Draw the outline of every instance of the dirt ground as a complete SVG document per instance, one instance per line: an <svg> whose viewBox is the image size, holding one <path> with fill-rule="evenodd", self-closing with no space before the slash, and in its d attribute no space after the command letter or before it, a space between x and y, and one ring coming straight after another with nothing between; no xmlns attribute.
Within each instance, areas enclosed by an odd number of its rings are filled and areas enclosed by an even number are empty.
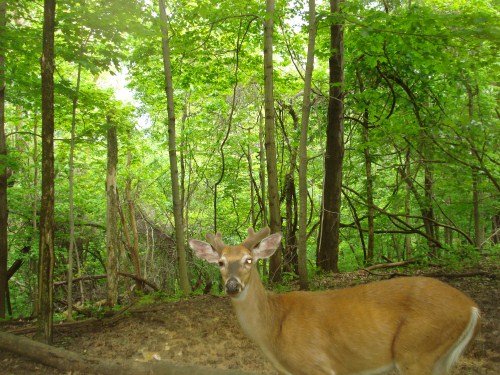
<svg viewBox="0 0 500 375"><path fill-rule="evenodd" d="M141 361L167 361L180 364L190 364L227 369L236 369L267 374L276 374L272 367L253 343L246 339L238 327L228 297L222 296L205 295L192 297L175 302L160 302L132 307L118 317L97 321L90 324L81 324L68 327L64 325L57 326L54 331L55 345L84 355L108 359L125 359ZM470 295L479 304L482 311L482 333L453 371L453 375L500 375L499 296L499 283L496 278L478 277L442 279ZM50 375L68 374L34 362L30 359L0 351L0 374L13 375L45 374ZM355 274L341 274L321 281L316 287L345 287L366 281L367 277L360 273ZM30 323L13 322L0 324L0 330L7 332L17 332L28 327Z"/></svg>

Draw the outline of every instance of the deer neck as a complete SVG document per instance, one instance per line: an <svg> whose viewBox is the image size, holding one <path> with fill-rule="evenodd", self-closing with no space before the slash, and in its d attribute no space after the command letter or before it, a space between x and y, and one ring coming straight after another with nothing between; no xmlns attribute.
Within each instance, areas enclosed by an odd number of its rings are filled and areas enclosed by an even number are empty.
<svg viewBox="0 0 500 375"><path fill-rule="evenodd" d="M266 291L260 279L260 276L256 268L253 268L250 279L246 287L238 297L232 299L232 304L240 325L242 329L247 336L261 345L267 346L274 321L276 318L271 312L271 303L272 293Z"/></svg>

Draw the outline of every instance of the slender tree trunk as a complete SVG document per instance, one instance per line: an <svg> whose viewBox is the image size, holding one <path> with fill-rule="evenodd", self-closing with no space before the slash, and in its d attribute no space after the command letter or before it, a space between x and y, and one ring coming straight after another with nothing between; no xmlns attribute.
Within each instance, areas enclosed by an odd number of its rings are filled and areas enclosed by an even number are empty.
<svg viewBox="0 0 500 375"><path fill-rule="evenodd" d="M248 170L250 179L249 183L250 193L250 199L251 203L250 208L250 217L251 225L255 228L256 221L255 208L255 193L253 173L253 167L252 156L250 144L249 142L247 145L247 151L246 155L248 163ZM248 132L249 140L250 138L251 130L249 128Z"/></svg>
<svg viewBox="0 0 500 375"><path fill-rule="evenodd" d="M280 203L279 199L275 135L275 122L274 99L273 91L274 87L273 82L273 34L274 22L275 0L266 0L266 19L264 23L264 75L265 115L265 144L267 164L268 194L270 213L270 228L272 233L281 232L281 227ZM281 281L282 275L281 265L282 261L282 248L280 244L279 248L270 259L270 281L274 283Z"/></svg>
<svg viewBox="0 0 500 375"><path fill-rule="evenodd" d="M285 244L285 248L283 254L283 261L284 259L283 270L286 272L298 273L297 235L298 223L298 219L296 189L294 176L295 166L285 176L284 188L285 200L285 208L286 226L285 231L286 235Z"/></svg>
<svg viewBox="0 0 500 375"><path fill-rule="evenodd" d="M79 91L80 88L81 72L82 67L80 63L78 66L77 79L74 98L73 99L71 133L70 149L69 162L69 222L70 230L68 254L68 273L67 280L68 284L67 295L67 319L72 322L73 319L72 315L73 303L73 259L75 239L74 208L74 158L75 138L76 116L76 112L77 108Z"/></svg>
<svg viewBox="0 0 500 375"><path fill-rule="evenodd" d="M264 225L268 225L268 212L266 203L266 188L267 184L266 179L265 152L265 139L264 141L265 136L264 134L265 132L262 121L263 117L262 115L262 111L260 111L259 116L259 161L260 167L259 174L260 188L262 200L262 221ZM262 261L262 275L268 276L267 269L267 258Z"/></svg>
<svg viewBox="0 0 500 375"><path fill-rule="evenodd" d="M295 141L290 141L284 125L284 120L280 120L283 136L286 140L289 152L289 169L285 176L283 190L285 195L281 197L285 202L285 245L283 253L283 271L298 274L298 255L297 251L298 221L298 205L296 193L295 173L297 166L298 148ZM287 109L293 120L293 134L292 138L295 139L295 134L299 134L299 119L292 105L284 105Z"/></svg>
<svg viewBox="0 0 500 375"><path fill-rule="evenodd" d="M0 318L5 318L7 294L8 283L7 276L8 253L7 232L8 227L7 223L8 217L7 194L7 165L3 159L7 154L5 130L5 51L2 48L0 51ZM2 39L6 25L6 1L0 1L0 40Z"/></svg>
<svg viewBox="0 0 500 375"><path fill-rule="evenodd" d="M316 19L316 7L315 0L309 0L309 31L307 57L306 68L304 79L304 95L303 99L300 136L299 149L299 224L298 247L298 261L299 281L301 289L308 289L307 258L307 202L308 198L307 165L308 161L307 152L307 140L311 102L312 73L314 68L314 56L316 32L317 28Z"/></svg>
<svg viewBox="0 0 500 375"><path fill-rule="evenodd" d="M132 196L132 180L129 175L127 178L125 193L127 202L132 239L131 243L129 245L129 249L133 267L134 269L134 273L139 279L143 277L142 276L140 265L139 249L138 234L137 226L134 200ZM132 157L131 151L128 151L127 156L127 166L130 171ZM136 278L136 287L139 291L143 289L143 284Z"/></svg>
<svg viewBox="0 0 500 375"><path fill-rule="evenodd" d="M372 163L371 156L371 152L369 140L369 112L368 108L369 102L365 102L367 106L363 113L362 130L363 152L365 164L366 190L367 213L368 229L368 245L365 249L364 240L364 235L361 231L360 234L363 238L362 240L365 260L364 258L365 263L369 265L373 263L374 255L374 219L375 211L374 207L373 190ZM356 67L356 74L361 94L365 91L364 81L358 67ZM359 223L357 228L361 228L361 223Z"/></svg>
<svg viewBox="0 0 500 375"><path fill-rule="evenodd" d="M490 237L493 245L496 245L500 243L500 213L495 213L492 218L492 233Z"/></svg>
<svg viewBox="0 0 500 375"><path fill-rule="evenodd" d="M367 256L365 260L366 264L371 265L374 259L374 244L375 240L374 231L374 218L375 214L373 192L373 184L372 169L371 152L369 144L369 114L368 109L365 109L363 117L363 141L365 145L363 149L365 162L366 184L366 199L368 207L368 237Z"/></svg>
<svg viewBox="0 0 500 375"><path fill-rule="evenodd" d="M106 232L107 254L107 304L112 307L116 305L118 298L118 282L119 260L118 220L118 207L117 176L118 153L117 130L111 115L107 115L107 169L106 188L107 198L107 217Z"/></svg>
<svg viewBox="0 0 500 375"><path fill-rule="evenodd" d="M411 206L410 202L411 194L411 190L410 186L407 182L405 185L405 196L404 200L405 204L404 203L405 209L405 222L408 227L411 227L411 217L410 219L411 211ZM405 234L405 253L406 259L410 259L412 252L412 234ZM403 179L405 178L404 176L411 176L411 170L410 149L406 154L405 161L405 165L401 168L404 168L403 173Z"/></svg>
<svg viewBox="0 0 500 375"><path fill-rule="evenodd" d="M483 246L484 238L484 228L481 223L481 218L482 216L480 206L480 196L479 181L480 177L477 169L472 169L472 195L473 209L474 231L474 243L475 247L479 249Z"/></svg>
<svg viewBox="0 0 500 375"><path fill-rule="evenodd" d="M54 247L54 181L55 175L54 164L54 50L55 16L56 0L44 0L43 47L41 61L42 95L42 190L40 224L39 266L38 275L38 322L37 339L48 344L52 344L53 291Z"/></svg>
<svg viewBox="0 0 500 375"><path fill-rule="evenodd" d="M37 118L35 115L33 131L33 165L34 169L33 178L33 184L32 215L32 222L33 240L32 238L33 245L40 239L36 237L39 229L38 224L38 202L39 196L38 183L39 179L38 176L39 172L38 163L38 123ZM30 282L30 295L32 302L32 316L38 316L39 307L38 309L37 285L38 280L36 281ZM31 273L34 274L38 272L38 263L36 259L31 259L29 264Z"/></svg>
<svg viewBox="0 0 500 375"><path fill-rule="evenodd" d="M168 19L166 13L165 4L164 0L159 1L162 38L162 47L164 68L165 80L165 89L167 100L168 124L169 153L172 189L172 195L174 211L176 245L179 267L179 278L181 290L184 295L188 295L190 291L185 248L184 243L184 232L182 212L182 204L180 200L179 182L177 161L176 146L175 111L174 103L173 86L170 57L170 53L168 29Z"/></svg>
<svg viewBox="0 0 500 375"><path fill-rule="evenodd" d="M428 240L428 244L430 251L430 255L435 256L437 255L438 247L435 242L439 241L438 237L437 228L435 224L434 203L434 186L432 166L427 160L433 160L429 157L425 157L424 166L424 206L422 209L422 214L427 235L429 239L433 239L436 241ZM432 149L431 147L425 149L425 145L422 145L422 150L426 150L423 154L431 153Z"/></svg>
<svg viewBox="0 0 500 375"><path fill-rule="evenodd" d="M483 246L484 238L484 233L485 233L483 225L481 223L481 217L482 217L480 205L480 191L479 187L480 177L479 170L474 168L472 170L472 199L473 209L474 231L474 243L475 247L479 249ZM467 90L468 102L468 111L469 121L472 122L474 118L474 98L478 93L478 89L473 90L470 84L467 81L465 84ZM471 152L474 154L474 151Z"/></svg>
<svg viewBox="0 0 500 375"><path fill-rule="evenodd" d="M264 130L262 124L262 112L260 112L259 117L259 167L260 165L259 172L259 178L260 188L262 200L262 219L263 225L267 225L268 221L268 211L266 206L264 202L267 195L266 190L267 182L266 184L265 161L264 133Z"/></svg>
<svg viewBox="0 0 500 375"><path fill-rule="evenodd" d="M453 232L451 228L453 226L453 222L448 218L446 223L450 226L444 228L444 240L446 244L449 248L451 248L453 244ZM452 202L451 197L448 197L446 201L446 205L450 207L451 207Z"/></svg>
<svg viewBox="0 0 500 375"><path fill-rule="evenodd" d="M189 224L190 226L189 217L189 178L186 182L186 167L187 163L185 155L186 143L186 137L183 136L181 141L180 160L181 173L180 178L180 198L181 202L182 214L184 225L186 232L189 233ZM188 93L185 102L181 123L181 134L184 135L185 133L185 124L188 118L189 114L189 103L190 93Z"/></svg>
<svg viewBox="0 0 500 375"><path fill-rule="evenodd" d="M331 25L331 55L329 59L330 79L330 89L329 96L327 133L324 175L323 202L317 260L317 264L322 270L338 272L338 256L340 240L340 220L342 173L342 167L344 152L344 94L343 90L344 80L344 45L343 24L338 21ZM340 0L330 0L331 13L337 18L340 14Z"/></svg>

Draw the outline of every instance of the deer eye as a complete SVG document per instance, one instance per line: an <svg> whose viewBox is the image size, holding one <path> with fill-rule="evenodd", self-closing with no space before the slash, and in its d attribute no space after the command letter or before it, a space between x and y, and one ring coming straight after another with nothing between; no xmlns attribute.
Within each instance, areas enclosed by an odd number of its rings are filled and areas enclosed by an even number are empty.
<svg viewBox="0 0 500 375"><path fill-rule="evenodd" d="M224 261L220 260L218 262L219 267L222 267L220 268L224 267L225 264Z"/></svg>

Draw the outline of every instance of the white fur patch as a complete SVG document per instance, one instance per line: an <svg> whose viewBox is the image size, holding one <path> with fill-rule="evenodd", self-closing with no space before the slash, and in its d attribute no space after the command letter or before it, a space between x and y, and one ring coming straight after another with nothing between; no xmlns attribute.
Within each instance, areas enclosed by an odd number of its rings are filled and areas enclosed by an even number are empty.
<svg viewBox="0 0 500 375"><path fill-rule="evenodd" d="M448 373L450 369L453 365L458 359L465 349L473 337L476 327L480 318L480 312L478 308L472 306L471 311L471 316L469 322L467 326L460 337L454 345L450 349L436 364L433 370L433 374L444 374Z"/></svg>

